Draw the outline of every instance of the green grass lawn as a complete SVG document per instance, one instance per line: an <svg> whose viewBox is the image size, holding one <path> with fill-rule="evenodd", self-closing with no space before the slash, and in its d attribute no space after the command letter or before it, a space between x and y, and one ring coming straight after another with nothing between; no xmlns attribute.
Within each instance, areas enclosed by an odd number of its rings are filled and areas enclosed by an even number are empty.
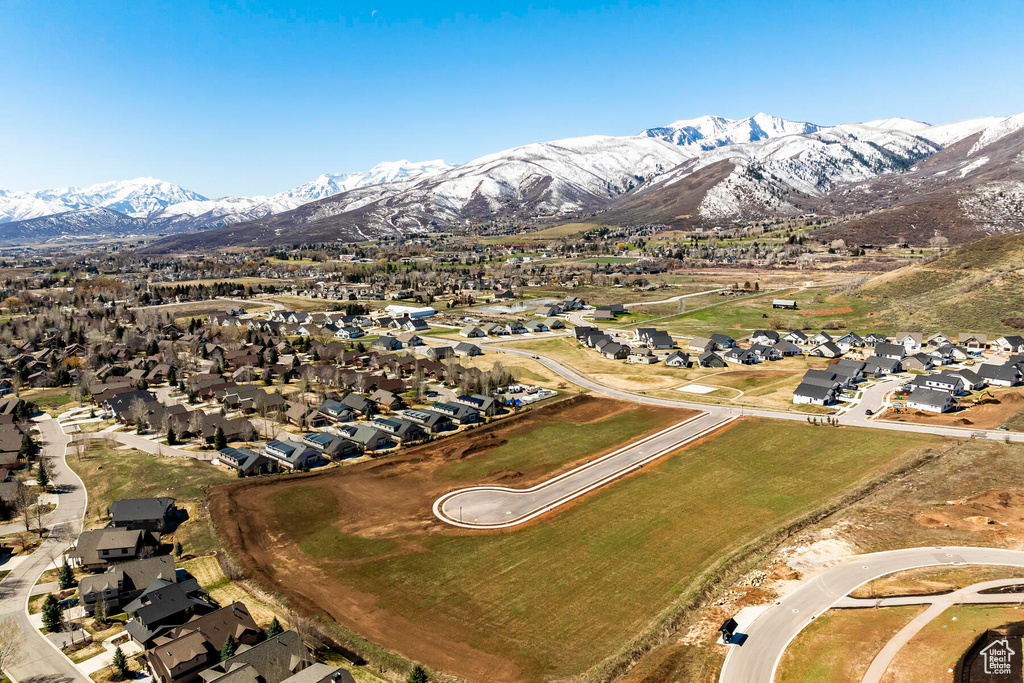
<svg viewBox="0 0 1024 683"><path fill-rule="evenodd" d="M594 423L578 423L559 420L533 427L488 453L487 458L466 458L443 469L443 476L453 481L464 482L477 482L493 472L522 470L528 468L541 468L551 470L601 452L613 444L626 443L647 432L652 432L666 426L665 413L638 406ZM680 421L687 415L681 414Z"/></svg>
<svg viewBox="0 0 1024 683"><path fill-rule="evenodd" d="M96 526L107 517L110 504L116 500L130 498L168 496L176 498L179 506L188 509L190 519L182 524L166 542L181 542L187 553L202 554L218 548L206 509L204 488L235 480L234 475L207 463L185 458L161 457L132 450L114 450L102 443L93 443L81 459L73 455L68 457L68 463L84 481L89 497L85 528Z"/></svg>
<svg viewBox="0 0 1024 683"><path fill-rule="evenodd" d="M364 552L351 539L337 538L344 562L325 560L318 555L327 545L316 538L338 519L334 511L316 503L323 498L314 481L275 507L275 515L295 517L284 527L309 529L299 544L308 544L328 580L375 596L378 607L430 627L436 634L514 661L528 682L567 677L586 671L645 630L660 613L698 588L704 578L731 555L841 494L852 486L897 465L918 449L938 445L940 439L871 430L816 428L803 424L747 419L706 442L684 450L599 491L541 523L499 534L432 533L395 536L401 547L382 559L375 537Z"/></svg>

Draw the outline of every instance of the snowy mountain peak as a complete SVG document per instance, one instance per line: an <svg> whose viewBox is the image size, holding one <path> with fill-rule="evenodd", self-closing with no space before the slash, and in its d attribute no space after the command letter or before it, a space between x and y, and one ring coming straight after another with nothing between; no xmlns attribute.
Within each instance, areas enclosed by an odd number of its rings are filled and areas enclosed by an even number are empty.
<svg viewBox="0 0 1024 683"><path fill-rule="evenodd" d="M804 135L816 132L823 127L811 123L791 121L762 113L758 113L745 119L730 119L718 116L705 116L694 119L677 121L667 126L644 130L638 135L661 139L676 145L692 150L695 154L720 147L725 145L758 141L788 135Z"/></svg>
<svg viewBox="0 0 1024 683"><path fill-rule="evenodd" d="M442 160L434 160L419 162L411 162L407 160L381 162L367 172L324 174L313 180L293 189L273 196L274 200L292 199L311 201L322 199L349 190L419 176L433 175L453 168Z"/></svg>

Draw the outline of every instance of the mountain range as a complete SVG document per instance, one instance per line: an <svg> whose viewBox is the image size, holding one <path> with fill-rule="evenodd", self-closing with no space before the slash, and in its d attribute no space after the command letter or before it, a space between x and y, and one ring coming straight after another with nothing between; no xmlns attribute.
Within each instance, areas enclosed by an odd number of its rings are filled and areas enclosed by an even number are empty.
<svg viewBox="0 0 1024 683"><path fill-rule="evenodd" d="M168 182L151 178L102 183L84 188L68 188L21 192L0 189L0 241L42 241L59 237L114 236L203 230L256 219L297 208L301 205L361 187L444 171L453 167L440 160L413 163L403 160L382 163L365 172L324 174L298 187L270 196L208 198Z"/></svg>
<svg viewBox="0 0 1024 683"><path fill-rule="evenodd" d="M519 146L453 167L440 162L382 164L366 174L321 177L294 190L269 197L206 199L160 181L145 181L152 194L111 184L109 191L84 190L35 194L33 202L66 195L67 212L0 225L0 240L9 241L15 233L42 239L62 234L83 234L89 223L102 223L113 233L119 220L133 232L189 232L214 227L200 237L181 233L155 243L156 250L362 240L440 229L472 230L480 222L512 220L530 224L572 219L605 224L664 224L674 228L725 225L812 213L834 217L825 234L861 241L906 241L922 245L938 234L958 243L991 233L1024 230L1024 116L978 118L940 126L899 118L826 127L759 114L741 120L707 116L647 129L630 136L589 136ZM0 215L5 215L3 200L11 195L0 193Z"/></svg>

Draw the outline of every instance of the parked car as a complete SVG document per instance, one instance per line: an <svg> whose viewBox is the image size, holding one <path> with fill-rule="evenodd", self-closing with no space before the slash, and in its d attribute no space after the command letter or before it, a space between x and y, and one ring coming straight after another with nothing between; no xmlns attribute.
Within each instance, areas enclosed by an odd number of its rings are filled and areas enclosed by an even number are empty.
<svg viewBox="0 0 1024 683"><path fill-rule="evenodd" d="M865 410L865 415L869 416L873 415L873 413L872 409L869 408Z"/></svg>

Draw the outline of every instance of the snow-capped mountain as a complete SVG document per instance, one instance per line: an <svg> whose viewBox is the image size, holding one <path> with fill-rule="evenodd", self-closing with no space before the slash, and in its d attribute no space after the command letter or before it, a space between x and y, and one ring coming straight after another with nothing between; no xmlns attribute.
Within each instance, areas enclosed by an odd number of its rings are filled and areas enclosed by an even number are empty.
<svg viewBox="0 0 1024 683"><path fill-rule="evenodd" d="M816 132L823 127L811 123L791 121L761 113L751 117L737 120L716 116L706 116L694 119L677 121L667 126L648 129L641 132L641 136L658 138L692 150L695 154L727 145L765 140L790 135L804 135Z"/></svg>
<svg viewBox="0 0 1024 683"><path fill-rule="evenodd" d="M0 190L0 224L11 224L0 230L0 237L8 239L24 236L50 237L62 234L72 236L116 234L119 226L133 233L175 232L208 229L261 218L296 208L306 203L365 186L438 173L453 167L440 160L414 162L402 161L380 163L369 171L349 174L325 174L296 188L269 196L208 198L167 182L151 178L103 183L84 188L69 188L24 192ZM116 220L110 212L122 216ZM91 209L106 209L102 213Z"/></svg>
<svg viewBox="0 0 1024 683"><path fill-rule="evenodd" d="M202 196L173 184L152 178L138 178L134 180L102 183L83 188L50 189L33 192L14 192L0 189L0 223L22 220L88 208L105 208L135 217L143 217L167 206L185 201L204 200Z"/></svg>
<svg viewBox="0 0 1024 683"><path fill-rule="evenodd" d="M392 182L416 176L426 177L454 168L441 160L418 162L412 162L403 160L394 162L382 162L366 172L359 172L348 174L324 174L311 181L291 190L274 195L273 200L297 199L303 203L325 198L343 192L368 186Z"/></svg>

